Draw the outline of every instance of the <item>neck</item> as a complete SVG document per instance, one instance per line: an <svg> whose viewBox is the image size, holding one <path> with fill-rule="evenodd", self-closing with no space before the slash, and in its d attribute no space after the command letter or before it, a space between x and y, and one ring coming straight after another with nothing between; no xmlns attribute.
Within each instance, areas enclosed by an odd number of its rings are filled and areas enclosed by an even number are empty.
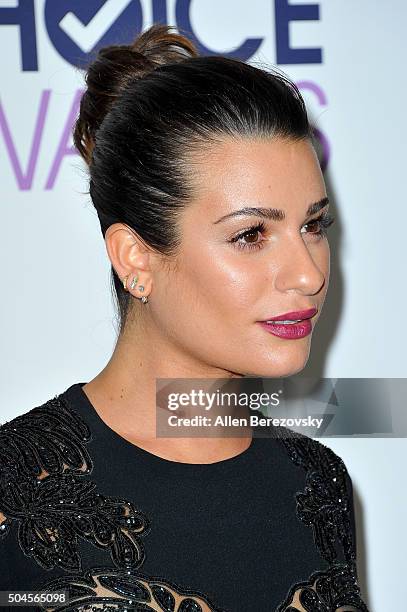
<svg viewBox="0 0 407 612"><path fill-rule="evenodd" d="M210 463L230 458L241 453L250 445L252 437L250 428L240 428L233 433L228 427L216 426L216 434L206 427L199 435L209 437L198 437L191 435L183 437L157 437L157 417L161 424L175 413L166 407L157 406L157 379L200 379L198 387L206 392L214 392L216 385L212 379L227 379L232 382L234 392L243 376L198 361L152 329L148 329L141 323L137 327L129 326L119 337L110 360L101 372L84 386L83 390L104 422L125 439L150 452L166 459L191 463ZM207 411L195 408L186 409L182 407L182 417L202 414L209 416ZM183 389L177 381L169 383L179 392L186 391L192 386L188 381L183 381Z"/></svg>

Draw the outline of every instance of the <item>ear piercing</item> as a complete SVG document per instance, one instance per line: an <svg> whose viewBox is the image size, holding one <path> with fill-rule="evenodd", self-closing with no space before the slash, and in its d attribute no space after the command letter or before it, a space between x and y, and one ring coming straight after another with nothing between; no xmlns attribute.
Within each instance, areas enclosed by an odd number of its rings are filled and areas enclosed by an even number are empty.
<svg viewBox="0 0 407 612"><path fill-rule="evenodd" d="M142 296L141 299L142 303L144 303L144 304L148 302L148 296ZM141 293L142 292L144 291L144 287L143 285L139 285L138 289L139 289Z"/></svg>
<svg viewBox="0 0 407 612"><path fill-rule="evenodd" d="M134 288L137 282L138 278L139 275L137 274L138 275L134 276L130 286L131 289L135 289Z"/></svg>
<svg viewBox="0 0 407 612"><path fill-rule="evenodd" d="M133 278L133 279L131 283L129 288L134 289L138 280L140 274L136 274ZM122 280L123 286L126 291L128 291L127 286L127 280L130 275L131 274L127 274ZM144 304L148 303L148 296L141 296L143 297L139 298ZM138 288L140 292L143 292L145 288L144 287L144 286L140 284Z"/></svg>

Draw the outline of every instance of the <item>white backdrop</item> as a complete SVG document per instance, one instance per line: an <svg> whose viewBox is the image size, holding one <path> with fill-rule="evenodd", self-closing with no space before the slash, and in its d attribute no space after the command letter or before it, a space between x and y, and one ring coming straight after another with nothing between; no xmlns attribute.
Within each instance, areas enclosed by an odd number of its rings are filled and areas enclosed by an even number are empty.
<svg viewBox="0 0 407 612"><path fill-rule="evenodd" d="M86 0L0 0L0 165L2 220L1 244L3 271L1 310L2 330L0 384L2 422L22 413L76 382L90 380L108 361L115 343L114 314L109 281L109 264L95 211L86 195L86 175L79 157L72 151L69 133L83 81L81 71L71 65L72 56L91 51L100 40L145 29L156 17L165 13L169 24L184 26L188 15L196 38L213 52L226 53L240 48L246 39L257 39L246 61L277 63L302 89L309 111L325 145L325 176L336 222L330 232L332 267L330 286L322 317L313 336L312 355L303 374L333 377L406 377L404 306L407 302L407 292L402 262L407 217L404 187L406 128L404 103L406 92L404 31L407 15L405 0L323 0L313 2L280 0ZM406 449L405 439L329 439L322 440L343 458L353 479L358 527L359 569L364 595L372 611L383 612L401 607L406 600L404 551L406 547L404 458Z"/></svg>

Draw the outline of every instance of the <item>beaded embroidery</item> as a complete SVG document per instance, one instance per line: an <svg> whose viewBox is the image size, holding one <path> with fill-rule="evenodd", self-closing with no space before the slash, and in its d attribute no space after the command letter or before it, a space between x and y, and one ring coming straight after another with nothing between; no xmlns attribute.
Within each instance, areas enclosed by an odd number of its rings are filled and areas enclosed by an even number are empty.
<svg viewBox="0 0 407 612"><path fill-rule="evenodd" d="M114 563L119 567L137 567L144 560L144 551L139 536L146 533L150 526L148 519L130 503L124 500L106 497L96 492L96 484L83 478L93 470L92 461L83 443L92 439L87 424L57 397L0 427L0 463L2 467L0 483L0 534L6 538L12 522L18 523L18 542L24 553L46 569L58 566L66 570L81 571L81 561L78 551L78 536L100 548L108 549Z"/></svg>
<svg viewBox="0 0 407 612"><path fill-rule="evenodd" d="M160 578L152 578L138 572L129 572L125 574L115 571L110 568L93 568L80 578L67 577L59 578L49 583L42 591L50 594L65 591L69 602L69 608L62 606L64 611L84 612L90 610L128 611L189 612L227 612L213 606L202 593L183 589ZM51 611L59 608L52 607L47 609Z"/></svg>
<svg viewBox="0 0 407 612"><path fill-rule="evenodd" d="M163 580L135 574L134 570L144 562L145 555L140 536L145 536L151 528L149 519L126 500L104 496L96 491L96 483L87 479L94 466L85 445L93 438L89 427L61 396L56 396L42 405L34 408L0 427L0 538L6 538L14 522L18 528L18 543L25 554L47 569L57 566L67 571L83 572L78 547L78 537L86 540L96 547L108 550L112 560L121 572L107 568L100 570L103 574L92 576L94 569L83 576L59 578L38 590L51 592L55 586L69 589L69 601L62 605L63 609L78 612L92 609L145 611L164 610L182 612L224 612L210 604L205 595L196 591L181 589Z"/></svg>
<svg viewBox="0 0 407 612"><path fill-rule="evenodd" d="M318 441L284 428L283 432L279 434L279 439L284 445L292 461L306 471L305 491L296 493L296 509L298 518L306 525L312 527L315 544L321 556L330 563L338 557L337 548L343 553L347 562L354 561L356 557L355 548L351 535L349 496L345 479L349 478L344 461L329 448Z"/></svg>
<svg viewBox="0 0 407 612"><path fill-rule="evenodd" d="M331 566L327 571L318 571L313 573L308 580L294 585L290 590L286 599L275 612L296 612L304 610L306 612L368 612L368 609L360 597L359 589L353 564L340 564Z"/></svg>
<svg viewBox="0 0 407 612"><path fill-rule="evenodd" d="M295 494L297 517L306 525L312 527L314 543L321 557L331 564L327 570L315 571L306 581L297 583L292 586L284 602L277 608L276 612L370 612L361 598L356 569L356 549L351 530L350 505L350 493L347 483L350 479L344 461L330 449L318 441L283 427L274 434L283 444L294 464L303 468L306 472L305 489Z"/></svg>
<svg viewBox="0 0 407 612"><path fill-rule="evenodd" d="M60 567L77 575L60 577L39 588L48 592L65 588L69 594L69 601L62 606L64 611L115 610L182 612L227 612L213 606L205 595L195 590L186 590L159 577L149 577L135 571L145 559L143 543L139 539L150 531L149 519L128 501L104 496L96 491L96 484L87 478L94 468L85 444L93 438L89 427L61 396L57 396L0 427L0 537L6 538L13 523L17 523L19 544L24 553L45 568ZM274 434L282 443L292 461L306 471L304 491L296 492L296 512L299 519L313 530L314 542L322 558L331 564L327 570L314 572L307 580L294 584L275 612L369 612L361 597L357 581L355 545L351 536L349 499L346 464L333 451L319 442L285 428L274 428ZM79 537L107 551L118 570L110 568L93 568L83 575L78 546Z"/></svg>

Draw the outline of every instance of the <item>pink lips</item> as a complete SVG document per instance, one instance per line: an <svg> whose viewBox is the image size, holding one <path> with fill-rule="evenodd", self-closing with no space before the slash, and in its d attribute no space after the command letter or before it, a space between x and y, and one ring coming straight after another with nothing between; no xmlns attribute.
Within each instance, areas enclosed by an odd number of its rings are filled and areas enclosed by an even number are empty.
<svg viewBox="0 0 407 612"><path fill-rule="evenodd" d="M293 320L306 319L310 318L316 314L318 308L310 308L310 309L299 311L293 311L289 312L276 316L271 316L264 320L266 321L271 320L275 321L282 320Z"/></svg>
<svg viewBox="0 0 407 612"><path fill-rule="evenodd" d="M315 307L310 309L301 311L293 311L276 316L271 317L267 320L275 321L286 320L293 320L304 319L297 323L288 324L268 323L265 321L259 321L260 325L267 331L273 335L287 339L296 339L304 337L310 334L312 330L312 324L310 318L316 314L317 310Z"/></svg>

